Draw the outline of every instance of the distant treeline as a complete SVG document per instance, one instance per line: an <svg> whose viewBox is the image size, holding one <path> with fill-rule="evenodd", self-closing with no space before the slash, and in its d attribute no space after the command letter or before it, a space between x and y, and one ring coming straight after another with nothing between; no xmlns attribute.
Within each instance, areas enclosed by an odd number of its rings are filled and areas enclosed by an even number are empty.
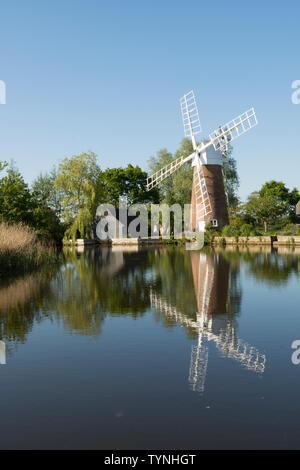
<svg viewBox="0 0 300 470"><path fill-rule="evenodd" d="M0 220L10 224L19 222L34 229L40 241L51 240L58 244L64 239L89 237L91 226L99 203L108 203L118 206L120 197L130 205L137 203L149 204L154 203L165 203L170 205L177 203L182 205L190 202L192 186L193 170L190 164L186 164L151 191L146 192L147 173L138 166L128 165L124 167L102 169L94 152L88 152L65 159L57 166L47 173L39 175L29 188L20 172L12 165L0 162ZM288 232L296 223L295 206L300 197L299 191L295 188L290 191L283 182L270 181L264 184L260 190L250 195L246 203L240 203L237 193L240 184L235 160L232 156L232 148L230 147L223 156L225 186L228 197L230 216L230 226L225 228L224 236L251 234L262 231L286 229ZM176 157L189 155L193 151L190 139L183 139L179 148L173 155L165 149L158 151L156 155L149 158L149 175L168 164Z"/></svg>
<svg viewBox="0 0 300 470"><path fill-rule="evenodd" d="M10 223L22 223L34 228L41 239L50 239L59 244L63 238L88 237L97 206L101 203L108 203L118 206L120 197L124 199L129 206L136 203L151 204L151 203L184 204L190 202L191 195L193 171L190 165L183 166L160 185L149 192L146 191L147 173L138 166L128 165L124 168L110 168L103 170L97 160L97 156L92 151L64 159L58 166L47 173L38 175L30 188L17 168L6 163L0 164L1 177L0 178L0 220ZM191 141L184 138L179 148L173 155L165 149L158 151L156 155L149 160L149 173L151 174L171 162L175 158L181 155L189 155L193 151ZM231 157L231 148L224 157L225 181L231 203L237 203L236 193L238 186L238 179L235 160Z"/></svg>

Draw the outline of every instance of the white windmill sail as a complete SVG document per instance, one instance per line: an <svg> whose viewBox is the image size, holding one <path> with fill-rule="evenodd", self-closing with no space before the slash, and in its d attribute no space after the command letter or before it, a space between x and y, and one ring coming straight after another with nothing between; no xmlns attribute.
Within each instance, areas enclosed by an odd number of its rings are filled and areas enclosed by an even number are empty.
<svg viewBox="0 0 300 470"><path fill-rule="evenodd" d="M195 92L191 91L184 95L180 100L180 104L182 115L185 136L191 138L192 140L194 150L198 151L194 136L202 131L197 106L195 99L194 93ZM185 163L193 159L197 155L193 153L187 157L181 156L176 159L147 178L147 192L153 188L179 168Z"/></svg>
<svg viewBox="0 0 300 470"><path fill-rule="evenodd" d="M180 105L185 136L191 138L194 149L198 158L196 162L197 168L197 175L195 183L195 189L197 220L204 220L205 216L212 212L211 203L204 176L201 170L200 159L200 153L194 136L202 132L202 130L197 105L193 89L180 99Z"/></svg>
<svg viewBox="0 0 300 470"><path fill-rule="evenodd" d="M181 110L184 129L185 136L192 138L192 136L196 135L202 132L202 128L201 125L197 106L193 90L183 96L180 100L180 104Z"/></svg>
<svg viewBox="0 0 300 470"><path fill-rule="evenodd" d="M204 216L206 216L212 212L211 202L209 196L207 188L205 179L202 173L201 166L197 166L197 176L195 182L195 190L196 204L197 216L197 220L204 220Z"/></svg>
<svg viewBox="0 0 300 470"><path fill-rule="evenodd" d="M234 140L241 135L245 133L258 124L258 122L254 108L250 109L214 131L209 135L210 139L209 145L213 145L216 150L222 150L226 149L229 143Z"/></svg>
<svg viewBox="0 0 300 470"><path fill-rule="evenodd" d="M213 332L212 322L208 321L206 323L202 312L198 312L196 320L190 318L175 307L165 299L151 290L150 293L150 303L152 308L163 313L169 318L184 326L187 326L199 334L198 343L192 348L189 372L189 381L194 390L203 391L205 384L208 362L208 352L204 340L214 342L222 357L232 359L240 363L246 369L259 374L263 374L266 366L266 355L262 353L256 348L236 336L236 329L228 322L225 329L221 329L218 333Z"/></svg>
<svg viewBox="0 0 300 470"><path fill-rule="evenodd" d="M195 154L194 153L187 157L183 156L181 156L174 160L169 164L159 170L149 177L147 179L147 191L151 190L153 188L179 168L185 163L193 159Z"/></svg>
<svg viewBox="0 0 300 470"><path fill-rule="evenodd" d="M187 157L181 156L156 172L147 179L147 191L151 190L183 165L197 157L197 175L195 188L197 219L202 218L212 212L210 200L205 180L201 170L200 157L199 159L200 152L196 144L195 135L199 134L202 130L197 106L195 98L194 92L190 91L180 99L180 104L185 136L191 138L195 152Z"/></svg>
<svg viewBox="0 0 300 470"><path fill-rule="evenodd" d="M192 345L191 350L191 355L189 373L188 381L193 391L196 391L200 393L204 393L206 381L208 364L208 357L209 351L208 347L204 344L204 335L201 331L198 335L198 341L197 345Z"/></svg>
<svg viewBox="0 0 300 470"><path fill-rule="evenodd" d="M0 341L0 365L5 365L6 363L6 347L5 343L1 340Z"/></svg>

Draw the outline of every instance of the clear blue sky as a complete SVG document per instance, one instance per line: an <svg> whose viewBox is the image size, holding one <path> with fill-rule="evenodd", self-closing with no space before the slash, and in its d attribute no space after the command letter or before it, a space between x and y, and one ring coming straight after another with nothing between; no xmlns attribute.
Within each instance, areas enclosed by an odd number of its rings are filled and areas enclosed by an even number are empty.
<svg viewBox="0 0 300 470"><path fill-rule="evenodd" d="M212 130L252 106L256 108L260 125L237 140L234 149L241 180L240 194L243 199L264 182L271 179L283 180L290 187L299 186L299 156L300 106L291 103L291 82L300 78L300 30L299 25L300 5L298 1L241 1L151 0L144 1L60 0L3 0L1 4L0 55L0 78L7 84L7 105L0 105L0 160L14 160L29 184L42 171L47 171L65 157L91 150L97 153L101 168L137 164L146 169L148 157L164 146L174 153L183 135L178 99L192 88L197 96L204 137Z"/></svg>

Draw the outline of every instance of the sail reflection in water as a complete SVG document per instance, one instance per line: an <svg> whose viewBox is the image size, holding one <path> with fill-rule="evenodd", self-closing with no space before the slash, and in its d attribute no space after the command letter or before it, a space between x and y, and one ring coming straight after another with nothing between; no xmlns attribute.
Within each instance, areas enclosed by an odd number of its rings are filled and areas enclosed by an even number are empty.
<svg viewBox="0 0 300 470"><path fill-rule="evenodd" d="M204 340L214 342L222 357L229 358L239 362L245 368L260 374L264 372L266 361L266 356L260 353L258 349L248 344L237 336L237 322L234 316L234 304L236 285L236 281L232 267L222 256L216 253L209 256L205 253L194 252L190 254L197 307L196 319L192 319L174 306L167 300L151 289L150 294L150 301L153 308L160 311L169 318L194 331L198 337L198 344L192 346L189 376L189 382L193 391L204 393L208 364L209 350Z"/></svg>
<svg viewBox="0 0 300 470"><path fill-rule="evenodd" d="M4 342L0 340L0 365L5 365L6 363L6 346Z"/></svg>

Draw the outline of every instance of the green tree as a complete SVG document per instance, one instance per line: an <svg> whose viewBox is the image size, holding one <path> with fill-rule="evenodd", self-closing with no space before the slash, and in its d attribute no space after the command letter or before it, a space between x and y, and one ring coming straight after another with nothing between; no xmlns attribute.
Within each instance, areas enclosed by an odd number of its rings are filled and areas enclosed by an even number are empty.
<svg viewBox="0 0 300 470"><path fill-rule="evenodd" d="M32 220L31 224L35 227L39 235L44 238L50 238L58 244L60 243L63 237L65 229L65 225L61 222L54 210L50 208L45 205L41 205L37 203L33 199Z"/></svg>
<svg viewBox="0 0 300 470"><path fill-rule="evenodd" d="M169 164L173 161L173 155L165 148L158 151L155 156L150 157L148 162L149 172L149 176L160 170L162 168ZM174 201L173 196L173 190L172 188L173 184L173 180L172 175L162 181L157 188L158 188L160 201L167 204L171 205Z"/></svg>
<svg viewBox="0 0 300 470"><path fill-rule="evenodd" d="M41 235L49 236L59 243L63 237L66 228L61 220L61 216L63 208L62 203L62 195L55 188L56 171L54 168L50 173L40 174L34 181L32 185L31 192L35 207L33 214L34 222L35 226Z"/></svg>
<svg viewBox="0 0 300 470"><path fill-rule="evenodd" d="M88 152L65 159L59 166L57 174L54 182L56 190L63 195L63 210L62 215L63 219L69 226L64 237L75 239L78 235L83 238L89 236L90 229L95 212L101 198L101 186L99 182L101 171L97 161L96 155L92 152Z"/></svg>
<svg viewBox="0 0 300 470"><path fill-rule="evenodd" d="M224 152L222 156L223 158L223 169L225 190L227 195L229 207L232 208L237 206L239 202L238 191L240 183L238 174L237 169L237 161L233 158L232 153L233 150L231 145L229 145L228 150Z"/></svg>
<svg viewBox="0 0 300 470"><path fill-rule="evenodd" d="M191 198L193 175L193 169L189 162L177 170L158 185L159 197L161 202L171 205L175 203L178 203L182 205L190 203ZM180 146L173 156L167 149L162 149L157 152L156 156L151 156L148 162L149 170L149 174L153 174L169 164L175 159L181 156L188 157L193 151L192 143L190 139L185 138L182 141Z"/></svg>
<svg viewBox="0 0 300 470"><path fill-rule="evenodd" d="M7 162L3 161L5 162L0 162L0 171L2 171L6 166L7 168L8 163L7 165Z"/></svg>
<svg viewBox="0 0 300 470"><path fill-rule="evenodd" d="M7 170L7 174L0 182L0 218L10 223L17 223L22 222L30 226L35 228L39 236L46 236L51 238L57 242L61 239L63 234L60 221L54 210L49 207L42 201L35 197L35 193L31 193L20 172L16 169L11 167Z"/></svg>
<svg viewBox="0 0 300 470"><path fill-rule="evenodd" d="M183 206L185 204L189 204L191 200L192 189L193 173L193 168L189 162L181 167L178 171L174 172L172 178L173 182L172 191L173 202L177 202ZM191 140L185 137L181 142L180 146L174 155L175 159L181 156L187 157L193 152L193 148Z"/></svg>
<svg viewBox="0 0 300 470"><path fill-rule="evenodd" d="M126 201L129 206L138 203L143 203L145 204L153 202L153 203L158 202L158 190L156 189L150 192L146 192L147 173L141 170L139 166L133 166L130 164L125 168L114 168L108 169L102 172L99 179L99 183L102 189L102 202L113 204L115 206L119 206L119 197L125 201Z"/></svg>
<svg viewBox="0 0 300 470"><path fill-rule="evenodd" d="M63 195L56 189L55 185L55 181L57 174L55 167L48 173L44 174L40 174L34 181L31 188L32 194L35 199L40 206L48 207L53 210L58 217L60 217L63 211Z"/></svg>
<svg viewBox="0 0 300 470"><path fill-rule="evenodd" d="M278 200L286 205L286 213L289 218L291 222L296 222L296 218L295 209L296 205L300 198L299 191L295 187L291 192L283 182L278 182L274 180L270 181L265 183L260 190L259 193L260 196L271 196Z"/></svg>
<svg viewBox="0 0 300 470"><path fill-rule="evenodd" d="M23 222L32 225L33 221L33 211L32 198L28 187L19 171L17 169L10 167L7 171L7 175L0 180L0 215L1 219L11 222Z"/></svg>
<svg viewBox="0 0 300 470"><path fill-rule="evenodd" d="M276 222L280 221L286 212L287 206L285 202L272 195L268 194L260 195L260 193L254 192L249 197L247 202L245 206L245 214L246 220L251 222L255 224L260 223L264 226L264 231L267 232L268 225L278 223Z"/></svg>
<svg viewBox="0 0 300 470"><path fill-rule="evenodd" d="M153 203L158 202L158 190L156 189L152 192L147 192L146 188L147 180L147 173L141 170L142 169L138 166L133 167L130 163L124 170L125 188L125 196L129 205L139 203Z"/></svg>

